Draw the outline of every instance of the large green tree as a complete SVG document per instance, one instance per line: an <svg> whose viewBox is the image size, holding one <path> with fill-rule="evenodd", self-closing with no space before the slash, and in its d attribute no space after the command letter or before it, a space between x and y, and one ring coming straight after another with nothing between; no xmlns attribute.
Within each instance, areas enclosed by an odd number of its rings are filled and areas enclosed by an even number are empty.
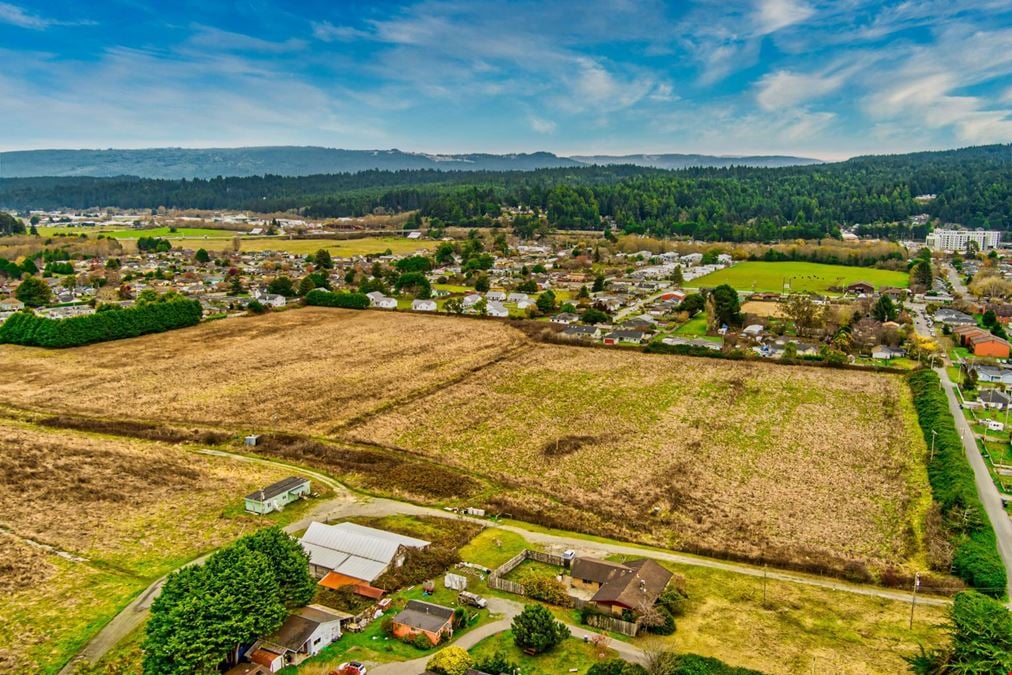
<svg viewBox="0 0 1012 675"><path fill-rule="evenodd" d="M235 649L277 629L287 617L287 608L305 605L315 594L315 584L308 572L308 557L297 541L278 528L270 528L256 532L215 553L202 565L190 566L170 575L152 606L144 646L144 672L151 674L213 673Z"/></svg>
<svg viewBox="0 0 1012 675"><path fill-rule="evenodd" d="M957 594L949 610L949 620L948 631L952 639L952 644L929 653L922 648L920 654L907 658L911 671L923 675L934 675L946 673L963 674L1007 673L1012 672L1012 613L998 601L973 591L965 591Z"/></svg>
<svg viewBox="0 0 1012 675"><path fill-rule="evenodd" d="M24 223L19 219L4 211L0 211L0 236L20 234L24 234L26 231Z"/></svg>
<svg viewBox="0 0 1012 675"><path fill-rule="evenodd" d="M49 303L52 295L50 287L42 280L36 277L27 277L20 283L15 292L15 297L29 307L40 307Z"/></svg>
<svg viewBox="0 0 1012 675"><path fill-rule="evenodd" d="M732 287L725 284L716 287L712 292L712 296L714 305L714 315L717 323L726 325L730 327L736 327L741 325L743 320L740 310L740 303L737 291Z"/></svg>
<svg viewBox="0 0 1012 675"><path fill-rule="evenodd" d="M515 645L524 650L531 650L537 653L542 653L551 649L570 636L570 630L563 624L555 619L551 612L545 606L538 604L529 604L514 618L511 626Z"/></svg>

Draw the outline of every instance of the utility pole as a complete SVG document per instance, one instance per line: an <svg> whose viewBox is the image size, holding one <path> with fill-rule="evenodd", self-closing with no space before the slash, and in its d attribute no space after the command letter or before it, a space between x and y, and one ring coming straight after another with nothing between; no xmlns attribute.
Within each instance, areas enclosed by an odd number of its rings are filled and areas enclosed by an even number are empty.
<svg viewBox="0 0 1012 675"><path fill-rule="evenodd" d="M763 588L763 605L765 606L767 602L767 591L766 593L767 585L767 579L768 573L767 566L764 562Z"/></svg>
<svg viewBox="0 0 1012 675"><path fill-rule="evenodd" d="M933 461L933 457L935 448L935 439L937 435L937 431L934 429L931 430L932 435L931 448L929 463Z"/></svg>
<svg viewBox="0 0 1012 675"><path fill-rule="evenodd" d="M916 600L917 591L918 591L920 583L920 574L918 571L915 575L914 587L912 597L911 611L910 618L910 623L909 627L911 631L912 630Z"/></svg>

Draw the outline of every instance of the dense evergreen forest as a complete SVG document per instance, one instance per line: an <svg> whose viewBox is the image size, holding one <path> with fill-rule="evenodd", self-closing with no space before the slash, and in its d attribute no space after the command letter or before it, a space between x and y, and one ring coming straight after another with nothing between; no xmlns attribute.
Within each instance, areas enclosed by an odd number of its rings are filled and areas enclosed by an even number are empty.
<svg viewBox="0 0 1012 675"><path fill-rule="evenodd" d="M666 236L688 236L700 240L757 241L838 236L841 227L865 223L867 233L882 236L924 235L904 225L886 225L922 212L942 221L1003 230L1012 229L1012 145L994 145L939 152L859 157L833 164L778 168L703 168L668 171L631 166L561 168L511 172L367 171L361 173L296 177L272 176L183 180L120 178L25 178L0 180L0 207L19 209L68 207L78 209L108 206L126 208L237 209L265 212L296 210L307 216L322 218L361 215L379 210L390 212L418 210L435 225L479 225L491 223L506 207L530 207L547 213L551 227L562 229L601 229L612 225L627 232ZM936 195L932 200L916 200L918 195Z"/></svg>

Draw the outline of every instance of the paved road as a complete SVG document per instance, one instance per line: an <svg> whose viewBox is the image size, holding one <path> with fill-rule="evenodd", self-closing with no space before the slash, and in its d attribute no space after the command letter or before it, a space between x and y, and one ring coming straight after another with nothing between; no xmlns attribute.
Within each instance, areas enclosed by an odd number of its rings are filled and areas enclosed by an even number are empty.
<svg viewBox="0 0 1012 675"><path fill-rule="evenodd" d="M984 459L978 449L975 436L960 407L947 372L943 366L935 369L942 381L949 404L950 411L956 423L956 427L961 436L967 458L973 470L978 494L995 531L1000 555L1005 565L1008 579L1008 596L1012 600L1012 522L1003 506L1000 494L990 475Z"/></svg>
<svg viewBox="0 0 1012 675"><path fill-rule="evenodd" d="M969 292L962 279L956 270L949 265L944 265L950 283L952 284L954 292L967 298L969 298Z"/></svg>

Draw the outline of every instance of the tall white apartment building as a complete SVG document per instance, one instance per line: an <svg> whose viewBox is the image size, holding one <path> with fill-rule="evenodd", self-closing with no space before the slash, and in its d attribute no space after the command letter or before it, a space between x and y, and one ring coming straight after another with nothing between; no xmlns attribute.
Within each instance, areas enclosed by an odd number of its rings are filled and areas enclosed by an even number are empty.
<svg viewBox="0 0 1012 675"><path fill-rule="evenodd" d="M940 229L936 229L927 235L925 245L932 250L941 251L965 251L968 241L975 241L981 250L997 248L1001 240L1001 232L997 231Z"/></svg>

